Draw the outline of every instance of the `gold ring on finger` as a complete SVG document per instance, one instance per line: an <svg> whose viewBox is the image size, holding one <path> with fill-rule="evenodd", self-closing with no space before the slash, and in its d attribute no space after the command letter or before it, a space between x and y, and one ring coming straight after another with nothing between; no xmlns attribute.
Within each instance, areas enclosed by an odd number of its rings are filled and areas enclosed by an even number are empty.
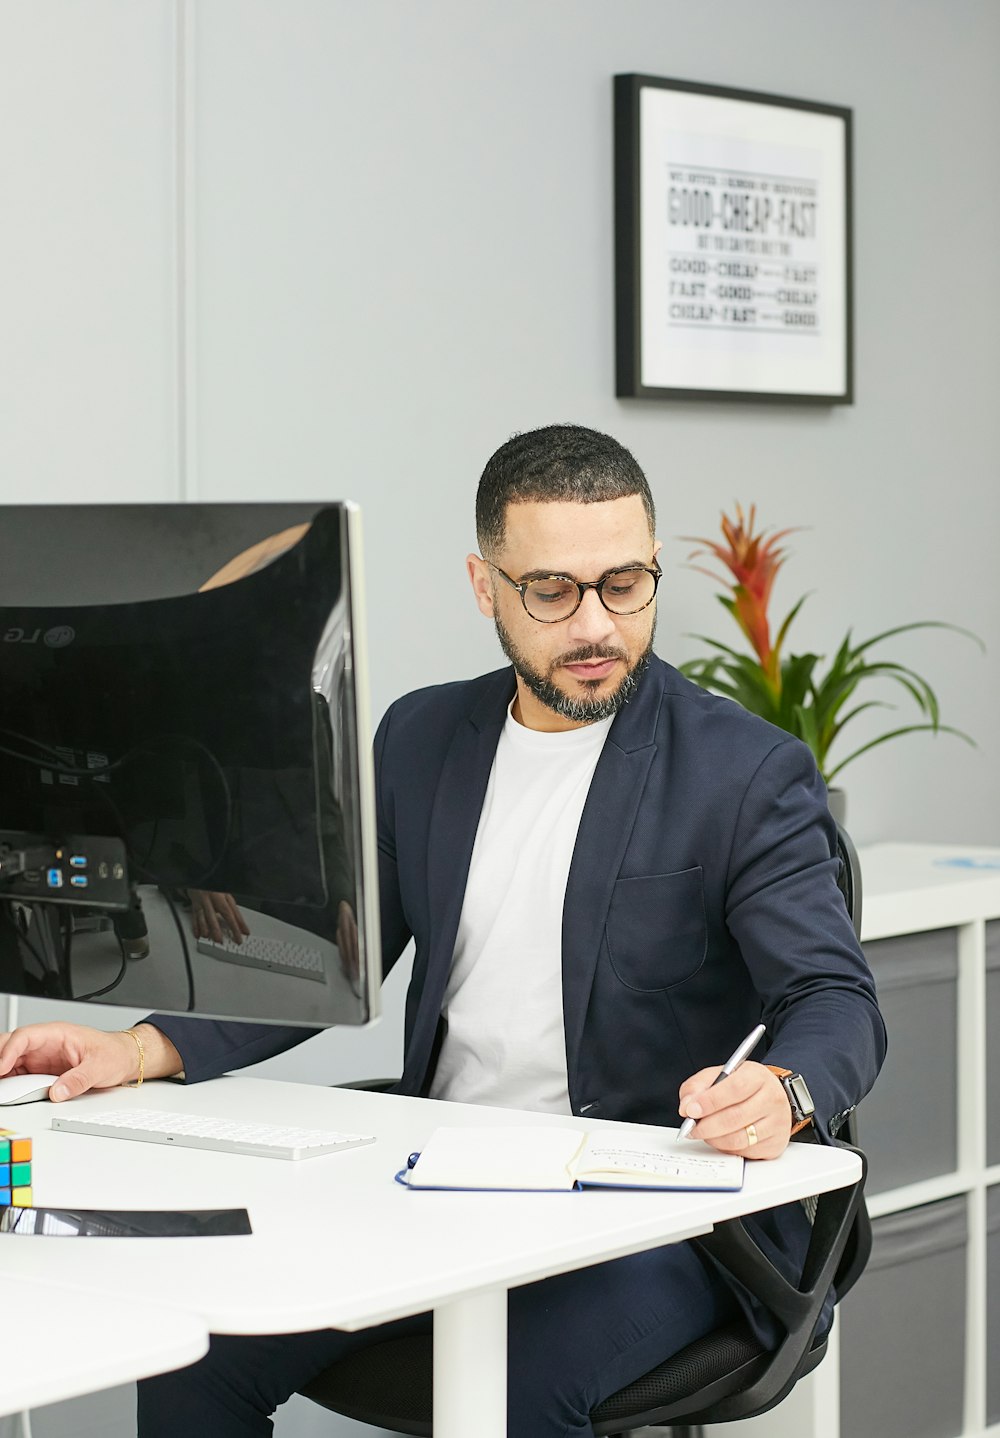
<svg viewBox="0 0 1000 1438"><path fill-rule="evenodd" d="M748 1146L752 1147L758 1143L758 1136L755 1125L752 1123L745 1128Z"/></svg>

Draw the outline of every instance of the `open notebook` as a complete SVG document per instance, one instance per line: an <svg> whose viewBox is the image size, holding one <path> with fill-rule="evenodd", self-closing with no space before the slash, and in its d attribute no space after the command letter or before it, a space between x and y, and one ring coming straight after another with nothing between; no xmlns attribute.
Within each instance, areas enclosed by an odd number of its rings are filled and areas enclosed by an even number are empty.
<svg viewBox="0 0 1000 1438"><path fill-rule="evenodd" d="M486 1128L449 1127L436 1129L420 1153L411 1156L407 1168L397 1177L411 1189L428 1189L568 1191L586 1187L614 1187L669 1190L738 1190L743 1186L744 1162L742 1156L718 1154L698 1141L677 1142L675 1130L665 1130L663 1139L646 1137L634 1144L622 1142L616 1135L556 1127Z"/></svg>

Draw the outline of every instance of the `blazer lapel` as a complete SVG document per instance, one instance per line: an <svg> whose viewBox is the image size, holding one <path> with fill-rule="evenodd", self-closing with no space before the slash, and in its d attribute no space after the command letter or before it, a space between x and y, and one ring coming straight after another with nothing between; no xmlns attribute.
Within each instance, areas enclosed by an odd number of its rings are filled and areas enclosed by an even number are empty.
<svg viewBox="0 0 1000 1438"><path fill-rule="evenodd" d="M564 1020L570 1093L574 1093L574 1080L593 980L613 890L631 834L651 765L657 751L655 737L663 686L663 672L654 658L632 702L622 708L611 729L595 771L581 820L567 883L562 924L562 965Z"/></svg>
<svg viewBox="0 0 1000 1438"><path fill-rule="evenodd" d="M451 966L473 848L495 754L514 689L513 671L505 670L489 676L489 685L467 717L459 723L439 777L432 811L428 847L428 895L431 930L419 1008L408 1046L407 1079L420 1083L431 1055L447 981Z"/></svg>

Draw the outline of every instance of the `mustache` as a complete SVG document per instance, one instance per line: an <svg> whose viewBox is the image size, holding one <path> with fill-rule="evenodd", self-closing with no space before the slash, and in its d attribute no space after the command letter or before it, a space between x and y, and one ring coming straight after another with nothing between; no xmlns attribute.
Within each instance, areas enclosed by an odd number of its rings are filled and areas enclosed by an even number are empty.
<svg viewBox="0 0 1000 1438"><path fill-rule="evenodd" d="M586 645L565 653L557 658L551 665L552 669L570 664L579 663L596 659L617 659L627 662L629 658L625 650L611 645Z"/></svg>

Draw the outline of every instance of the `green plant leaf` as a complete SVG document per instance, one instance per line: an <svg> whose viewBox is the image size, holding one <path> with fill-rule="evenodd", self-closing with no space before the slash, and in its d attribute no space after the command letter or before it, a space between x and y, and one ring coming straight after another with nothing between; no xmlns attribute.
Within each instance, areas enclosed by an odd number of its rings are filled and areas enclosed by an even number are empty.
<svg viewBox="0 0 1000 1438"><path fill-rule="evenodd" d="M710 659L689 661L681 666L681 672L706 689L713 689L740 703L744 708L772 722L776 722L777 704L775 691L754 657L738 654L716 641L703 640L724 652ZM720 672L726 676L720 683L719 676Z"/></svg>
<svg viewBox="0 0 1000 1438"><path fill-rule="evenodd" d="M860 653L887 638L893 637L899 634L919 629L932 628L946 629L969 638L980 648L981 652L986 653L986 646L981 637L965 627L942 621L915 621L897 626L873 636L858 646L856 652Z"/></svg>
<svg viewBox="0 0 1000 1438"><path fill-rule="evenodd" d="M679 666L680 672L697 684L706 689L711 689L732 698L739 699L738 688L730 682L719 677L719 669L725 662L720 656L712 659L690 661Z"/></svg>
<svg viewBox="0 0 1000 1438"><path fill-rule="evenodd" d="M816 724L815 715L813 711L801 705L795 705L793 712L798 736L806 743L812 752L817 762L817 766L822 769L820 746L820 736Z"/></svg>
<svg viewBox="0 0 1000 1438"><path fill-rule="evenodd" d="M812 687L812 673L821 656L814 654L791 656L781 663L781 688L778 709L780 727L796 732L792 725L795 709L802 706Z"/></svg>
<svg viewBox="0 0 1000 1438"><path fill-rule="evenodd" d="M684 637L695 639L716 649L738 661L753 663L757 668L757 661L721 642L703 635L687 633Z"/></svg>
<svg viewBox="0 0 1000 1438"><path fill-rule="evenodd" d="M920 724L907 726L890 731L866 743L842 760L824 776L827 784L849 763L867 751L894 738L910 733L918 732L947 733L952 734L962 739L972 747L977 747L975 741L966 733L951 726L943 725Z"/></svg>
<svg viewBox="0 0 1000 1438"><path fill-rule="evenodd" d="M774 651L779 654L786 636L791 624L800 610L805 601L809 597L809 593L802 595L786 616L781 625L774 643Z"/></svg>
<svg viewBox="0 0 1000 1438"><path fill-rule="evenodd" d="M876 701L872 700L858 705L843 716L833 727L826 744L826 750L849 721L866 710L873 708L894 709L895 706L889 704L885 701Z"/></svg>
<svg viewBox="0 0 1000 1438"><path fill-rule="evenodd" d="M897 682L910 693L921 712L927 714L933 724L939 721L937 697L925 679L908 667L888 661L863 661L856 663L835 681L833 673L827 674L824 684L827 688L818 701L836 708L847 698L861 680L880 677Z"/></svg>

